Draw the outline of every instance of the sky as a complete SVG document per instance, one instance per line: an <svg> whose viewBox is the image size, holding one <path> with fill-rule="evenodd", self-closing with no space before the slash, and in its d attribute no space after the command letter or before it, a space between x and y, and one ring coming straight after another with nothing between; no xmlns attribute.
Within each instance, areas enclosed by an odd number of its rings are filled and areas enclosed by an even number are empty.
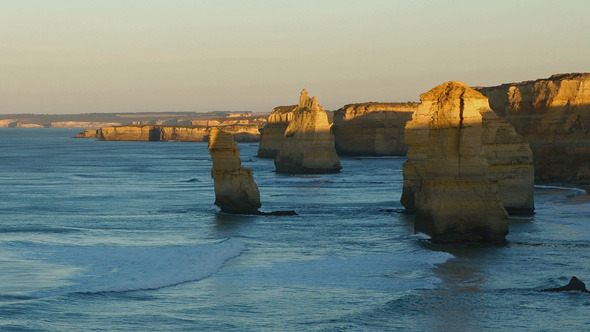
<svg viewBox="0 0 590 332"><path fill-rule="evenodd" d="M590 72L590 0L509 0L438 0L390 1L370 0L292 0L207 1L189 0L0 0L0 114L29 113L54 114L106 112L206 111L239 111L270 112L275 106L296 104L303 87L327 110L334 110L346 104L371 101L391 102L418 101L419 95L446 81L457 80L472 86L485 86L545 78L557 73Z"/></svg>

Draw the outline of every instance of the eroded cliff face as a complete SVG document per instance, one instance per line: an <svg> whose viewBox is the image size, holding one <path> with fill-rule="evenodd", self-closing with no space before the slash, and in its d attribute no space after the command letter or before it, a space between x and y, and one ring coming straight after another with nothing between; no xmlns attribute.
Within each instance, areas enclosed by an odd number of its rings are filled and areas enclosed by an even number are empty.
<svg viewBox="0 0 590 332"><path fill-rule="evenodd" d="M341 168L340 162L334 146L334 137L330 129L327 114L319 104L316 97L309 98L306 90L303 90L297 107L293 112L293 117L285 131L284 136L284 140L275 160L276 171L282 173L306 173L311 174L332 173L339 172Z"/></svg>
<svg viewBox="0 0 590 332"><path fill-rule="evenodd" d="M283 106L275 107L269 116L265 126L261 129L260 142L257 156L261 158L274 158L277 156L285 137L285 132L290 122L293 118L293 112L297 109L298 105L293 105L289 106Z"/></svg>
<svg viewBox="0 0 590 332"><path fill-rule="evenodd" d="M352 104L346 105L335 112L332 128L335 138L335 144L338 154L343 155L406 155L407 147L404 143L404 132L405 124L411 119L412 113L418 108L418 103L371 103Z"/></svg>
<svg viewBox="0 0 590 332"><path fill-rule="evenodd" d="M404 181L402 201L406 207L415 211L415 230L430 235L433 241L441 242L481 241L502 242L508 232L509 219L499 192L498 182L493 180L490 175L482 137L484 130L481 112L489 109L487 98L460 82L447 82L421 95L421 103L410 121L406 125L406 142L408 146L407 160L403 168Z"/></svg>
<svg viewBox="0 0 590 332"><path fill-rule="evenodd" d="M253 171L247 168L241 167L241 161L239 155L239 149L231 134L223 131L218 128L214 128L210 130L209 141L209 149L213 164L211 175L214 180L215 198L215 204L224 212L238 214L249 214L256 213L261 206L259 190L253 179Z"/></svg>
<svg viewBox="0 0 590 332"><path fill-rule="evenodd" d="M533 155L528 143L524 140L506 120L499 117L487 106L479 110L482 117L482 141L483 147L489 167L489 175L492 180L498 182L499 192L505 209L511 214L531 214L534 210L534 176Z"/></svg>
<svg viewBox="0 0 590 332"><path fill-rule="evenodd" d="M206 141L212 128L218 128L233 135L236 141L251 142L258 141L260 136L259 133L259 128L257 124L249 125L233 124L235 125L222 125L214 127L196 126L171 126L149 125L135 125L108 127L104 127L100 128L99 139L107 141L173 141L196 142L202 142Z"/></svg>
<svg viewBox="0 0 590 332"><path fill-rule="evenodd" d="M491 87L480 87L474 88L489 98L490 105L493 110L513 125L517 133L521 135L529 142L534 155L535 173L536 180L547 181L577 183L590 183L590 73L552 75L549 79L543 79L518 83L512 83Z"/></svg>

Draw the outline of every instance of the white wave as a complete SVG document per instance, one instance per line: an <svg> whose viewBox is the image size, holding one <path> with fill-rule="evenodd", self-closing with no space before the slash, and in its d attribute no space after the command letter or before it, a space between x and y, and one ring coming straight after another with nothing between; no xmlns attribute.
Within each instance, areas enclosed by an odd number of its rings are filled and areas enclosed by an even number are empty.
<svg viewBox="0 0 590 332"><path fill-rule="evenodd" d="M583 194L583 195L587 194L587 191L581 188L571 187L554 186L548 185L534 185L535 188L544 189L551 189L566 190L573 191L579 194Z"/></svg>
<svg viewBox="0 0 590 332"><path fill-rule="evenodd" d="M274 263L269 267L252 267L239 270L235 269L217 275L218 280L225 284L242 284L262 286L293 286L368 289L391 291L403 291L417 289L433 289L442 281L431 272L436 268L436 264L441 264L455 257L449 253L423 250L408 253L386 254L375 254L347 257L329 256L311 260L291 261Z"/></svg>
<svg viewBox="0 0 590 332"><path fill-rule="evenodd" d="M61 295L71 293L87 293L118 292L155 289L203 279L212 275L218 271L228 259L239 256L245 248L243 241L236 239L230 239L222 242L210 244L174 246L142 247L89 246L46 247L42 258L44 262L77 268L78 273L71 275L64 279L68 285L53 289L34 292L33 295L40 297Z"/></svg>

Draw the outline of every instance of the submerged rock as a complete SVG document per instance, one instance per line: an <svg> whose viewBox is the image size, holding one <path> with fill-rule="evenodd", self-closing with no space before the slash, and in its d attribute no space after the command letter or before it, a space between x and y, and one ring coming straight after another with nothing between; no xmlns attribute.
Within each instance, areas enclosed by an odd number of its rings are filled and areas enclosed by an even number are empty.
<svg viewBox="0 0 590 332"><path fill-rule="evenodd" d="M578 291L586 293L590 293L583 282L574 276L570 279L570 281L567 285L557 288L551 288L542 290L542 292L551 292L572 291Z"/></svg>
<svg viewBox="0 0 590 332"><path fill-rule="evenodd" d="M332 128L335 138L335 146L339 155L354 155L358 156L367 155L371 156L380 155L405 155L407 147L404 143L404 131L406 122L411 120L412 113L417 109L419 103L384 103L368 102L370 103L352 104L346 105L335 112Z"/></svg>
<svg viewBox="0 0 590 332"><path fill-rule="evenodd" d="M517 83L511 83L490 87L479 87L475 88L489 98L491 108L515 127L516 132L524 137L530 144L534 157L535 176L537 180L544 181L579 183L590 183L590 73L556 74L547 79L542 79Z"/></svg>
<svg viewBox="0 0 590 332"><path fill-rule="evenodd" d="M334 146L334 136L330 130L330 126L327 114L319 104L316 97L309 98L305 88L301 93L300 100L296 108L293 112L293 117L285 131L284 139L279 152L274 162L277 172L282 173L305 173L310 174L333 173L339 172L341 168L340 161Z"/></svg>
<svg viewBox="0 0 590 332"><path fill-rule="evenodd" d="M502 242L508 232L509 219L500 195L497 181L492 180L482 138L484 131L481 112L489 109L487 98L460 82L447 82L420 96L422 102L406 126L405 139L408 146L407 160L403 167L404 180L402 198L402 203L408 209L416 212L415 221L415 231L429 234L434 242L450 242L473 241Z"/></svg>
<svg viewBox="0 0 590 332"><path fill-rule="evenodd" d="M220 208L222 212L238 214L256 214L261 205L259 190L253 178L253 173L251 169L241 167L241 161L239 155L239 149L231 134L225 132L217 128L213 128L210 132L209 137L209 149L213 162L213 166L211 172L211 176L214 180L215 196L215 204Z"/></svg>

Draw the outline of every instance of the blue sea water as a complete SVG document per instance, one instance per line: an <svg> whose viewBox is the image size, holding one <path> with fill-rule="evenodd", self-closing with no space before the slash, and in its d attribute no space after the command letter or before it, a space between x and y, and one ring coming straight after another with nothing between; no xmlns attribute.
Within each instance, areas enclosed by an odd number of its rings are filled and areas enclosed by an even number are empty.
<svg viewBox="0 0 590 332"><path fill-rule="evenodd" d="M590 331L590 295L578 293L540 293L540 289L565 285L573 274L590 285L590 198L583 191L557 187L536 187L536 215L512 219L507 245L436 245L413 233L412 216L390 211L400 209L403 158L343 158L341 174L292 176L275 174L272 160L255 158L257 143L239 143L243 165L252 169L261 193L262 211L297 210L298 216L238 216L219 213L214 206L213 182L210 176L211 162L206 143L158 142L105 142L72 138L78 130L42 129L0 129L0 331L565 331Z"/></svg>

